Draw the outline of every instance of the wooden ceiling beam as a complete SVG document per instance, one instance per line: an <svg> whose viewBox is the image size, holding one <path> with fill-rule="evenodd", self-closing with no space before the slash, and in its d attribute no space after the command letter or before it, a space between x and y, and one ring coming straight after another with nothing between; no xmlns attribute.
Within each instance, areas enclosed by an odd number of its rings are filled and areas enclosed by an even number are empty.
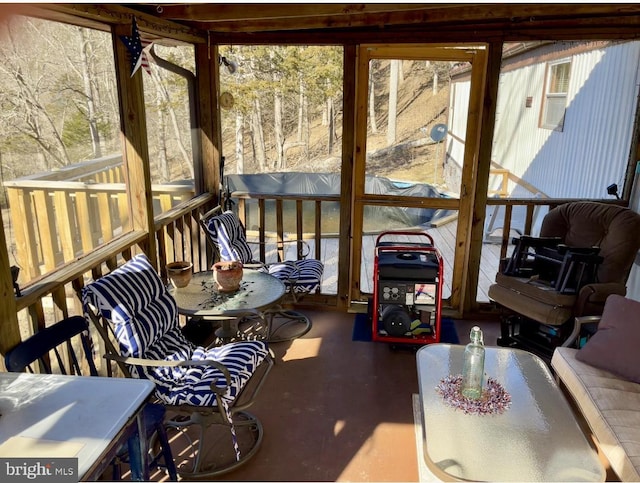
<svg viewBox="0 0 640 483"><path fill-rule="evenodd" d="M167 38L190 43L206 43L207 39L205 32L171 21L167 20L116 4L35 4L24 6L23 11L35 16L56 20L69 22L73 19L72 23L80 24L77 19L81 19L85 22L91 22L112 25L116 24L131 23L131 18L135 16L140 31L151 35L148 39L152 40L156 37Z"/></svg>
<svg viewBox="0 0 640 483"><path fill-rule="evenodd" d="M636 4L585 4L452 4L448 5L438 4L399 4L395 10L387 5L376 12L372 4L368 9L359 10L355 7L350 11L345 10L332 14L330 8L313 12L322 5L289 4L284 12L281 5L272 11L268 11L268 4L258 7L254 4L233 6L233 12L227 11L228 5L205 4L176 7L188 12L197 8L200 15L189 13L181 17L176 13L172 13L174 20L205 30L216 32L256 32L300 30L355 28L376 26L385 27L416 25L428 26L435 25L482 24L501 22L507 22L517 24L529 22L578 18L636 16L640 14L640 5ZM331 5L337 11L340 5Z"/></svg>
<svg viewBox="0 0 640 483"><path fill-rule="evenodd" d="M246 21L272 19L294 19L304 17L349 16L355 14L389 12L409 10L416 10L417 4L289 4L285 3L275 4L264 3L256 4L242 4L188 4L158 5L156 9L157 15L162 18L183 21L213 22L228 21ZM436 4L429 7L423 5L419 8L436 8Z"/></svg>
<svg viewBox="0 0 640 483"><path fill-rule="evenodd" d="M601 17L554 20L533 20L526 23L499 22L488 24L433 26L426 28L419 26L388 28L374 28L325 30L321 29L299 31L210 33L211 43L240 45L245 44L291 44L324 45L372 43L469 42L544 40L601 40L613 39L628 40L640 38L640 15L629 17Z"/></svg>

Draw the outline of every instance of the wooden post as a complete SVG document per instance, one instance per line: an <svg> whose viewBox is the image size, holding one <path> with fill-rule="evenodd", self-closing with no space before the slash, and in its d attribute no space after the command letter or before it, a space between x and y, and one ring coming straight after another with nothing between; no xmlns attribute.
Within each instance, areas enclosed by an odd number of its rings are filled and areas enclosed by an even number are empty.
<svg viewBox="0 0 640 483"><path fill-rule="evenodd" d="M491 165L491 153L492 149L498 88L502 56L502 42L493 42L488 45L482 94L481 110L478 115L479 122L477 134L478 138L477 149L477 164L473 190L474 195L473 212L470 229L470 249L467 271L467 288L465 292L462 307L463 313L470 310L475 311L478 306L476 296L482 249L482 243L487 200L488 183Z"/></svg>
<svg viewBox="0 0 640 483"><path fill-rule="evenodd" d="M131 36L131 20L125 24L115 25L113 29L113 47L115 59L118 94L120 105L121 127L126 184L130 211L131 226L132 230L141 230L147 233L146 253L151 262L155 267L157 249L155 245L155 232L149 158L147 139L147 133L142 75L143 69L139 69L132 78L129 56L127 49L119 36Z"/></svg>
<svg viewBox="0 0 640 483"><path fill-rule="evenodd" d="M5 235L5 230L0 230L0 297L2 301L0 304L0 352L3 356L10 349L16 345L21 341L17 313L16 304ZM0 224L4 226L1 213L0 214ZM4 370L4 364L0 361L0 368Z"/></svg>
<svg viewBox="0 0 640 483"><path fill-rule="evenodd" d="M470 95L467 124L466 128L464 157L460 189L460 199L458 223L457 228L454 267L451 290L451 306L457 309L456 316L462 316L464 309L464 301L468 291L469 271L468 262L471 244L470 239L474 213L474 206L476 194L478 151L478 144L482 119L485 80L487 61L487 53L481 49L476 49L472 63Z"/></svg>
<svg viewBox="0 0 640 483"><path fill-rule="evenodd" d="M196 186L195 194L197 195L204 191L219 195L220 179L219 166L222 149L220 118L218 102L219 81L218 50L216 45L198 44L195 46L196 68L196 96L198 104L198 111L199 131L201 150L201 166L194 166L194 170L201 170L202 187Z"/></svg>
<svg viewBox="0 0 640 483"><path fill-rule="evenodd" d="M344 47L343 81L343 123L340 212L340 232L346 236L340 236L338 255L338 267L349 267L352 254L360 256L360 252L351 252L352 216L351 210L352 202L351 196L352 190L354 167L356 115L356 90L358 59L357 54L358 50L355 45L348 45ZM347 309L351 300L351 296L357 296L358 291L350 292L350 270L338 270L337 291L338 297L337 304L339 309ZM359 288L359 270L356 274ZM358 260L357 267L361 266ZM361 245L361 240L357 243Z"/></svg>

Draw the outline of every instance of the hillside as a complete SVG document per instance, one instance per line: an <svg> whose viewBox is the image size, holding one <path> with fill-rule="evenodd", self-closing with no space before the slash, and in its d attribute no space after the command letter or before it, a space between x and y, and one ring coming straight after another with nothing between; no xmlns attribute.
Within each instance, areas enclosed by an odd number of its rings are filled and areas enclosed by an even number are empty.
<svg viewBox="0 0 640 483"><path fill-rule="evenodd" d="M381 80L376 81L376 121L378 129L376 134L368 133L367 148L369 158L367 173L399 180L439 184L441 180L441 165L444 154L442 144L425 144L429 139L429 133L435 124L447 124L447 108L449 95L448 82L441 82L437 94L433 95L432 75L423 62L403 61L404 74L398 90L395 149L389 149L389 155L375 156L387 148L388 93L388 62L383 64L373 77ZM341 159L342 113L340 109L336 114L337 137L334 141L334 148L332 154L327 154L328 134L321 116L313 117L310 127L310 146L307 158L301 146L287 150L287 171L318 172L339 172ZM224 152L226 160L225 173L237 173L234 151L235 130L226 128L223 137ZM257 172L255 163L250 159L245 159L245 173ZM245 157L252 152L249 136L245 136ZM286 138L286 143L296 142L296 132ZM268 158L275 157L274 149L267 152ZM341 98L336 104L336 110L341 106ZM425 145L412 146L421 143Z"/></svg>

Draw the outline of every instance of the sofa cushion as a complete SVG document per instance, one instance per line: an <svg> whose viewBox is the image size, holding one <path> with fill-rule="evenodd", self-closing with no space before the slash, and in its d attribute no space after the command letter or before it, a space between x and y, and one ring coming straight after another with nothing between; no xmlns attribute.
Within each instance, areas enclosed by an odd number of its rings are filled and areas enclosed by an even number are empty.
<svg viewBox="0 0 640 483"><path fill-rule="evenodd" d="M637 343L640 339L640 302L617 295L611 295L607 299L597 332L592 336L576 356L578 360L608 371L630 381L640 383L640 352L637 347Z"/></svg>
<svg viewBox="0 0 640 483"><path fill-rule="evenodd" d="M488 294L490 299L498 301L502 305L517 313L524 314L528 317L541 323L552 325L561 325L571 318L573 310L572 304L576 299L575 295L563 295L553 290L541 290L527 283L527 279L509 276L499 273L496 276L497 283L490 286ZM549 297L545 300L540 300L545 295ZM535 291L541 293L535 295Z"/></svg>
<svg viewBox="0 0 640 483"><path fill-rule="evenodd" d="M640 481L640 384L623 380L609 372L589 365L576 359L577 349L561 347L555 349L551 363L552 367L575 401L578 407L597 439L601 449L619 478L623 481Z"/></svg>

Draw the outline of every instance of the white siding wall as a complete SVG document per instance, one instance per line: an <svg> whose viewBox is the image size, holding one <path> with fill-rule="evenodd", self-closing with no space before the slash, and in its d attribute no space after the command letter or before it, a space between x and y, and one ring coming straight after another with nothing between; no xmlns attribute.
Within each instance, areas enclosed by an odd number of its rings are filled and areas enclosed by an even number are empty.
<svg viewBox="0 0 640 483"><path fill-rule="evenodd" d="M622 187L628 157L638 93L640 54L640 42L629 42L566 57L572 60L566 115L563 132L558 132L538 127L544 96L545 61L501 74L499 86L492 160L498 163L551 197L606 197L606 187L614 182ZM447 140L449 176L453 176L454 166L459 170L462 163L463 144L449 136ZM451 106L455 111L468 104L469 81L454 82ZM459 123L464 119L455 112L449 133L464 140L464 129ZM526 197L535 195L511 183L509 188L513 197ZM532 97L532 107L525 108L526 97ZM491 179L489 188L497 188L498 179ZM460 186L452 180L449 186Z"/></svg>
<svg viewBox="0 0 640 483"><path fill-rule="evenodd" d="M572 61L566 114L563 132L558 132L538 127L544 94L545 63L541 63L502 74L500 82L492 159L535 186L550 197L606 197L606 187L615 182L622 188L628 156L638 92L638 66L640 55L640 42L632 42L574 55ZM514 190L512 196L532 196L529 192ZM533 97L532 108L524 108L527 96Z"/></svg>
<svg viewBox="0 0 640 483"><path fill-rule="evenodd" d="M461 183L461 168L464 157L464 142L466 138L466 130L468 115L468 108L470 96L470 80L455 83L450 91L449 110L449 127L446 140L447 151L444 169L444 176L447 189L452 193L459 195Z"/></svg>

